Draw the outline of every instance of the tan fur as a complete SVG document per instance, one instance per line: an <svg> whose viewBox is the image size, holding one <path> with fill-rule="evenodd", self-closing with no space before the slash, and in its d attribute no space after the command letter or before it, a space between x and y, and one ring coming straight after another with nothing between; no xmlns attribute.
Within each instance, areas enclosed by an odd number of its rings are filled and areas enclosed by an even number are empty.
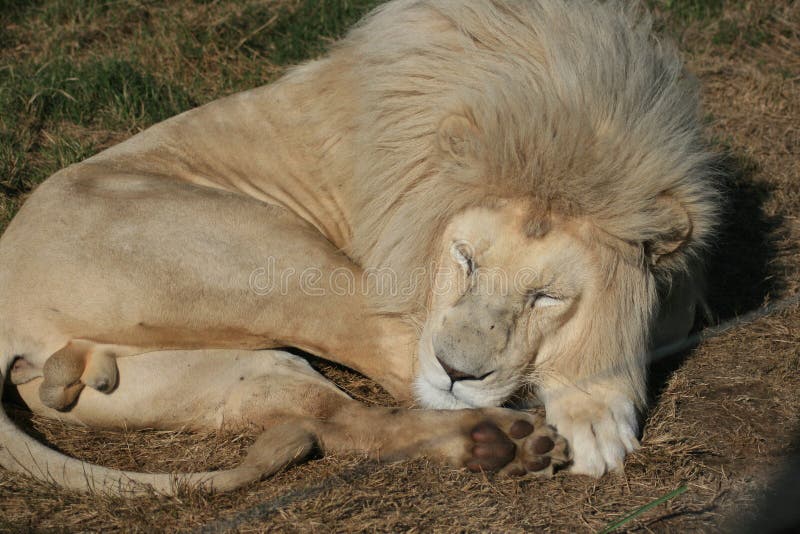
<svg viewBox="0 0 800 534"><path fill-rule="evenodd" d="M385 411L365 413L293 359L267 351L258 365L241 351L292 345L351 367L377 380L397 398L435 408L492 407L532 389L545 403L549 419L575 450L573 471L595 475L620 467L625 454L637 446L636 410L644 405L646 353L653 329L663 322L667 337L685 335L701 287L699 253L710 238L717 212L710 158L701 140L695 90L671 47L652 39L649 21L621 2L545 0L394 0L375 10L324 58L298 67L275 84L228 97L165 121L123 143L56 174L36 190L0 240L0 359L33 410L86 425L217 428L227 420L305 429L297 432L269 431L247 464L230 473L192 475L188 480L223 489L269 473L307 453L314 442L399 457L429 454L457 464L538 472L524 452L541 436L563 441L545 426L511 448L507 435L517 415L501 411L458 412L448 427L439 412L403 412L403 429L390 443L374 441L393 424ZM65 458L22 436L3 415L0 460L5 468L24 470L76 489L128 489L127 481L145 482L167 492L172 479L118 473ZM275 275L310 273L323 279L319 294L294 275L270 291L259 291L267 265ZM502 430L491 447L477 443L473 426L485 418ZM560 445L546 456L553 464L567 460ZM399 287L381 287L383 273L390 275ZM304 403L309 391L320 392L321 402ZM347 445L336 436L357 435L359 442ZM176 408L158 399L168 393Z"/></svg>

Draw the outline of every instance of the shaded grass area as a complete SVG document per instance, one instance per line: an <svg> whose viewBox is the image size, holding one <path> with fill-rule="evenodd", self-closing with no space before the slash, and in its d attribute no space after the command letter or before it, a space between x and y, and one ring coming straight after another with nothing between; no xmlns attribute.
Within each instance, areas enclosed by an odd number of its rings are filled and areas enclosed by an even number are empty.
<svg viewBox="0 0 800 534"><path fill-rule="evenodd" d="M125 129L133 125L147 126L192 107L195 103L183 88L159 81L137 64L127 60L96 58L77 64L59 58L40 65L25 64L17 68L5 68L0 75L0 114L3 118L0 134L0 188L8 196L25 192L59 168L83 159L95 151L90 141L66 133L70 125L79 125L84 128ZM58 136L42 139L44 132L54 130Z"/></svg>
<svg viewBox="0 0 800 534"><path fill-rule="evenodd" d="M372 0L295 0L210 2L200 1L140 1L60 0L34 2L5 0L0 6L0 191L5 197L0 208L0 224L6 225L19 206L18 199L56 170L80 160L156 122L226 94L268 82L281 72L284 66L314 57L380 1Z"/></svg>
<svg viewBox="0 0 800 534"><path fill-rule="evenodd" d="M800 410L800 314L794 310L733 332L656 367L658 387L643 438L643 448L627 461L626 472L595 481L559 474L554 480L504 480L468 475L421 461L382 466L245 526L254 531L404 530L597 531L684 484L688 489L678 500L664 503L623 525L625 529L667 531L726 529L757 504L755 490L770 487L769 481L792 449L788 444ZM289 65L315 56L379 0L115 0L0 0L0 227L5 225L31 189L58 169L89 156L173 114L233 92L270 82ZM726 225L714 250L709 279L711 308L718 318L732 317L800 289L797 242L800 238L800 18L797 4L787 1L651 0L658 27L677 41L704 87L710 134L725 155L723 179L727 194ZM113 499L67 492L0 471L0 530L52 528L71 530L166 530L198 526L321 481L359 464L360 458L331 457L311 462L230 495L211 495L189 490L177 498ZM17 420L41 439L74 456L120 468L153 471L199 470L236 465L253 435L90 431L30 416L25 410L14 410ZM340 368L314 363L358 399L388 401L372 383Z"/></svg>
<svg viewBox="0 0 800 534"><path fill-rule="evenodd" d="M755 46L769 42L774 37L771 29L774 16L769 4L749 1L737 0L648 0L647 5L660 15L657 26L683 40L686 30L701 31L710 37L711 43L715 45L732 45L743 44ZM740 16L743 11L747 13L746 17ZM737 16L729 16L733 12L737 12Z"/></svg>
<svg viewBox="0 0 800 534"><path fill-rule="evenodd" d="M694 21L702 21L718 17L723 11L725 0L664 0L658 1L650 0L647 4L652 9L659 9L683 23L688 23Z"/></svg>

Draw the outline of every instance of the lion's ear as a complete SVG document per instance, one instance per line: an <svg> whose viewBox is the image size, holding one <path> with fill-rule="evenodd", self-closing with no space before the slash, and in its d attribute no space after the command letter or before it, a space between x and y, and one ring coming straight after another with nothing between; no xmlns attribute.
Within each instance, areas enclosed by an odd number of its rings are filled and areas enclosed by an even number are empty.
<svg viewBox="0 0 800 534"><path fill-rule="evenodd" d="M439 127L437 135L438 145L443 152L462 164L473 157L477 151L479 140L479 135L478 128L466 117L462 115L450 115L443 120Z"/></svg>
<svg viewBox="0 0 800 534"><path fill-rule="evenodd" d="M660 230L655 237L645 242L645 249L652 264L657 264L665 258L679 249L689 240L693 227L691 219L684 206L670 194L666 193L656 197L656 215L655 220L659 222Z"/></svg>

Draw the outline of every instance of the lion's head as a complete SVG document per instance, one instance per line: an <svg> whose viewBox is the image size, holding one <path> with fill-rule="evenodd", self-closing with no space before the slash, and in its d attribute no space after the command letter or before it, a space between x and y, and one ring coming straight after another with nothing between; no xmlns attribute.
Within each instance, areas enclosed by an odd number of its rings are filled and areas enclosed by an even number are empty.
<svg viewBox="0 0 800 534"><path fill-rule="evenodd" d="M442 226L435 249L435 271L428 292L427 316L421 335L416 391L424 405L439 407L471 407L500 405L523 387L574 383L582 378L597 383L614 383L618 394L641 406L644 400L644 365L661 288L668 286L676 272L679 278L692 269L686 250L697 246L697 237L708 232L710 212L706 196L691 196L692 188L667 188L657 182L646 198L636 198L600 173L603 165L616 157L589 150L560 167L549 161L564 182L559 184L542 181L541 189L504 196L487 195L475 204L454 213ZM455 182L502 182L512 156L497 157L502 126L475 114L449 114L438 127L437 140L442 175ZM645 184L650 183L642 169L629 170L619 166L616 179L630 187L642 186L627 173L641 173ZM596 212L610 206L619 211L606 219ZM504 180L507 184L532 169L515 168L516 177ZM677 171L667 167L658 169L661 175ZM602 199L603 188L616 198ZM581 184L601 177L600 184ZM694 316L683 319L684 326L693 322ZM588 133L583 131L572 133L579 139ZM692 185L696 176L683 177ZM627 196L629 205L618 203ZM496 128L490 137L484 132Z"/></svg>
<svg viewBox="0 0 800 534"><path fill-rule="evenodd" d="M560 431L597 458L586 458L586 472L600 473L617 465L635 441L635 405L644 402L644 365L655 320L672 289L699 275L699 252L712 236L718 205L712 157L703 141L696 84L684 70L674 48L654 38L648 17L622 1L498 0L488 2L426 1L389 3L351 35L351 43L358 47L359 105L369 112L357 139L364 155L356 165L358 218L349 254L365 265L409 273L434 259L436 275L406 296L392 297L379 304L383 312L417 316L422 325L416 386L421 403L434 407L500 405L527 384L534 385ZM691 294L678 323L691 324ZM554 403L557 396L579 400Z"/></svg>
<svg viewBox="0 0 800 534"><path fill-rule="evenodd" d="M700 275L693 256L712 226L714 188L708 183L708 154L659 122L652 125L660 130L662 146L648 146L640 140L624 145L625 135L607 125L607 132L585 121L583 130L568 122L510 129L500 121L523 111L519 109L499 113L495 105L490 115L477 110L446 115L436 132L440 180L456 184L497 184L497 188L485 188L483 197L454 212L443 222L433 249L435 273L427 290L427 316L421 334L416 392L426 406L454 408L499 405L524 388L554 390L562 385L581 390L581 379L595 384L613 384L613 395L628 404L624 418L633 418L634 406L644 404L645 357L657 314L673 282ZM684 332L693 323L694 294L679 313ZM664 147L681 141L684 159L679 160ZM556 159L558 149L565 152L564 159Z"/></svg>

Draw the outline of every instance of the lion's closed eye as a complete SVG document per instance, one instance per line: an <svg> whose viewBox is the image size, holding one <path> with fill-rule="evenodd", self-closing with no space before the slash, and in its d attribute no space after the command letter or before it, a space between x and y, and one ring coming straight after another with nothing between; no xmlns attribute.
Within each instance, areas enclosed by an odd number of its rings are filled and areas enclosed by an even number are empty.
<svg viewBox="0 0 800 534"><path fill-rule="evenodd" d="M559 305L563 303L563 300L552 296L542 295L544 296L538 297L534 303L534 307L550 307Z"/></svg>
<svg viewBox="0 0 800 534"><path fill-rule="evenodd" d="M539 291L535 291L530 294L528 303L531 308L546 308L560 305L564 303L565 299L559 296Z"/></svg>
<svg viewBox="0 0 800 534"><path fill-rule="evenodd" d="M463 268L467 276L471 276L477 267L477 266L470 248L466 243L455 243L452 248L452 256Z"/></svg>

